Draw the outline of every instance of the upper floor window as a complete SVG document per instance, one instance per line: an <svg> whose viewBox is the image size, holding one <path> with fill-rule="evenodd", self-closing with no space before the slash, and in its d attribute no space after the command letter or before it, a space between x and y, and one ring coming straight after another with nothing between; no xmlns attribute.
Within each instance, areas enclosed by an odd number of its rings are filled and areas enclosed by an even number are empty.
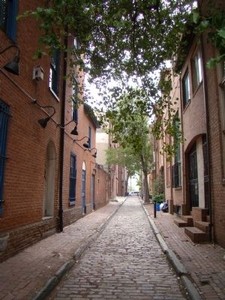
<svg viewBox="0 0 225 300"><path fill-rule="evenodd" d="M73 78L72 87L73 91L71 92L73 92L72 99L72 118L77 124L78 122L78 103L79 105L78 100L78 84L76 78Z"/></svg>
<svg viewBox="0 0 225 300"><path fill-rule="evenodd" d="M13 40L14 42L16 39L16 26L17 24L16 19L18 11L18 0L0 0L0 30L1 28L4 32L5 31L9 38Z"/></svg>
<svg viewBox="0 0 225 300"><path fill-rule="evenodd" d="M89 148L93 147L92 146L91 142L92 136L92 131L90 125L89 127L89 131L88 136L89 140L88 138Z"/></svg>
<svg viewBox="0 0 225 300"><path fill-rule="evenodd" d="M201 57L199 51L195 54L195 55L192 60L192 72L193 86L193 90L194 92L202 81L202 68Z"/></svg>
<svg viewBox="0 0 225 300"><path fill-rule="evenodd" d="M180 121L178 115L179 114L176 114L173 121L173 125L175 130L174 143L175 152L174 155L173 176L173 186L176 187L180 187L181 185L181 156L180 152L181 152L179 136L180 126Z"/></svg>
<svg viewBox="0 0 225 300"><path fill-rule="evenodd" d="M51 59L50 66L49 82L49 86L52 92L57 96L58 96L58 89L59 71L60 53L61 52L57 49L56 48L53 52Z"/></svg>
<svg viewBox="0 0 225 300"><path fill-rule="evenodd" d="M78 38L75 37L74 40L74 47L75 49L79 49L80 48L80 44Z"/></svg>
<svg viewBox="0 0 225 300"><path fill-rule="evenodd" d="M4 177L4 172L6 157L6 147L7 131L8 127L9 111L9 106L2 101L0 99L0 215L2 214L3 210L3 197Z"/></svg>
<svg viewBox="0 0 225 300"><path fill-rule="evenodd" d="M190 81L189 74L188 70L187 70L182 80L182 84L183 98L183 106L185 107L188 103L190 100Z"/></svg>

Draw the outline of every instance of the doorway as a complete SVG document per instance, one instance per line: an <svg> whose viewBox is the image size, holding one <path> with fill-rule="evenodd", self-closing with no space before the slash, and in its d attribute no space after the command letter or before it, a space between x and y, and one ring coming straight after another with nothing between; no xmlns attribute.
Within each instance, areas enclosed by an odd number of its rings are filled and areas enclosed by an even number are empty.
<svg viewBox="0 0 225 300"><path fill-rule="evenodd" d="M86 166L84 162L83 161L82 170L82 187L81 191L82 207L82 213L85 214L86 214Z"/></svg>
<svg viewBox="0 0 225 300"><path fill-rule="evenodd" d="M199 205L199 198L198 179L198 169L197 158L196 143L191 149L189 155L189 188L190 200L190 204L191 208L194 207L198 207Z"/></svg>

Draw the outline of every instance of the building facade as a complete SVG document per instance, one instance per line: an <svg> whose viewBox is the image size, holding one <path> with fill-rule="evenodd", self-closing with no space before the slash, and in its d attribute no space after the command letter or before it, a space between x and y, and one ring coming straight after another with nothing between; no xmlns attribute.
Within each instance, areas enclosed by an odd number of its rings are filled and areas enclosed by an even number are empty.
<svg viewBox="0 0 225 300"><path fill-rule="evenodd" d="M217 49L209 42L207 34L195 35L193 30L189 30L183 37L188 43L182 50L182 59L178 58L175 68L176 72L176 76L172 78L173 88L170 95L171 99L179 99L178 106L174 107L180 120L180 129L183 134L183 143L177 145L175 153L172 159L168 161L164 158L165 191L166 199L169 203L170 213L177 213L182 216L181 222L177 221L177 226L184 226L186 234L195 242L213 241L225 247L224 200L225 195L224 180L224 102L225 98L224 87L224 62L222 61L213 68L207 68L206 65L209 60L219 54ZM201 14L205 13L209 1L199 1L199 7ZM214 5L221 10L225 9L223 1L214 1ZM165 137L168 143L176 143L176 140ZM160 155L157 149L157 155Z"/></svg>
<svg viewBox="0 0 225 300"><path fill-rule="evenodd" d="M17 16L28 10L34 10L37 5L36 1L13 0L0 2L0 147L0 260L2 261L43 238L58 231L62 231L64 227L70 224L87 213L106 204L108 200L108 186L106 172L96 164L96 157L97 153L95 137L98 124L90 106L82 103L84 73L74 72L74 81L64 80L70 71L68 62L69 58L56 49L50 55L46 55L39 59L32 59L38 44L39 31L37 21L29 17L17 20ZM72 46L77 47L76 38L71 35L65 46ZM77 105L77 98L81 99L81 104ZM44 4L44 1L39 1L38 5Z"/></svg>

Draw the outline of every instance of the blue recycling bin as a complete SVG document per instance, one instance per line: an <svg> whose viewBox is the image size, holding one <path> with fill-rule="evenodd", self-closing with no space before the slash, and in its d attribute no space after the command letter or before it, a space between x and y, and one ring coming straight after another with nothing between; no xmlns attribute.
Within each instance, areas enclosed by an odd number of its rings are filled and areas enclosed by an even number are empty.
<svg viewBox="0 0 225 300"><path fill-rule="evenodd" d="M156 211L160 211L160 203L156 203Z"/></svg>

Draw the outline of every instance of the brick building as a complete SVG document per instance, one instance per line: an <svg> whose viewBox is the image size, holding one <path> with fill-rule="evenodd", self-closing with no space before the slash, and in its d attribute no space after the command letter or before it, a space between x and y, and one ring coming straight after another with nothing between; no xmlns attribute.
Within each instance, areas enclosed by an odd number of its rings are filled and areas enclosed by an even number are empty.
<svg viewBox="0 0 225 300"><path fill-rule="evenodd" d="M175 69L179 77L172 77L173 89L171 92L171 99L180 98L179 105L176 107L177 115L181 121L181 127L184 138L184 142L178 146L175 154L171 162L167 162L164 157L165 183L165 195L170 205L170 212L175 212L182 216L182 220L176 222L178 226L185 227L186 234L195 242L207 241L211 240L225 247L225 218L224 199L225 195L224 176L225 165L224 148L225 143L224 136L224 122L225 110L224 102L225 98L224 79L224 63L222 62L213 68L207 68L206 65L210 58L218 55L218 51L208 40L207 34L195 35L193 30L189 29L183 37L189 43L182 49L182 55L178 56ZM204 14L209 1L199 1L199 10ZM225 8L223 1L214 1L214 5L219 7L224 10ZM175 143L177 141L171 140L167 142Z"/></svg>
<svg viewBox="0 0 225 300"><path fill-rule="evenodd" d="M0 2L0 138L0 260L3 260L39 240L57 231L62 231L64 226L68 225L92 210L106 204L108 196L107 173L96 164L96 152L95 135L98 124L91 107L83 103L77 108L76 95L82 97L81 92L84 78L83 74L75 73L73 85L64 80L66 74L70 71L67 62L69 58L56 49L49 58L48 54L37 61L32 58L38 44L39 33L36 21L30 17L17 20L16 17L25 11L35 9L37 5L36 1L13 0ZM71 36L67 43L76 47L76 38ZM11 64L12 59L16 56L16 60ZM19 71L17 68L19 56ZM39 5L45 1L39 1Z"/></svg>

